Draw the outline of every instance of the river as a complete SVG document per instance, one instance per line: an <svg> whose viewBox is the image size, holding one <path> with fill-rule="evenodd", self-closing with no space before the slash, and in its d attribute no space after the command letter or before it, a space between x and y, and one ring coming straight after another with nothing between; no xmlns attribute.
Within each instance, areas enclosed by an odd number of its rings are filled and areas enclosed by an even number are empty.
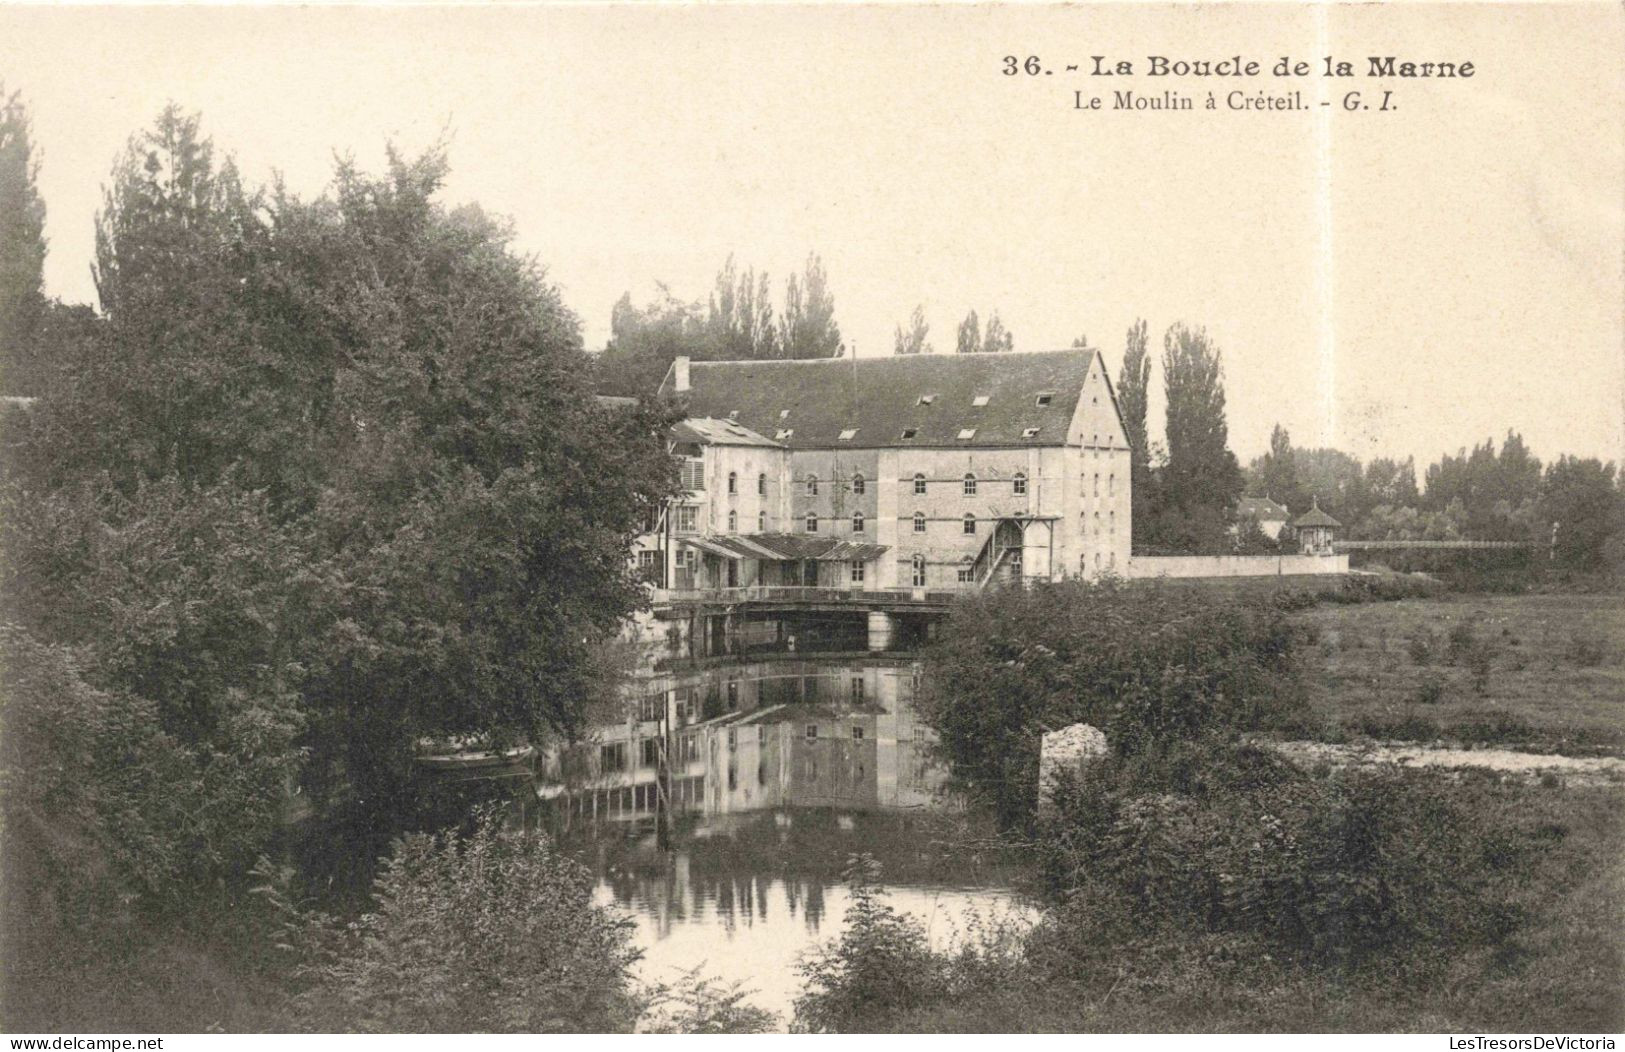
<svg viewBox="0 0 1625 1052"><path fill-rule="evenodd" d="M665 983L693 968L753 990L749 1001L789 1020L801 981L796 965L805 953L839 935L850 896L842 877L851 857L867 853L881 865L889 904L919 920L939 948L951 945L971 918L1021 920L1031 913L1013 889L1014 873L1004 858L957 848L954 833L963 827L959 801L946 788L946 773L932 754L933 736L913 711L917 669L905 661L851 658L760 661L653 679L624 722L598 726L587 744L548 759L542 791L561 839L595 870L599 900L627 911L644 954L639 977ZM672 811L668 843L662 848L655 817L663 791Z"/></svg>

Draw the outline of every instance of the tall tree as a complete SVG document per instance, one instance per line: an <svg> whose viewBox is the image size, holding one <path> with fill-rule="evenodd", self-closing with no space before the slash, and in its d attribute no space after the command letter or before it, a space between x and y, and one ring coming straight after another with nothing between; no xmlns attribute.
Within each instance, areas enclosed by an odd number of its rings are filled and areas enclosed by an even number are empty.
<svg viewBox="0 0 1625 1052"><path fill-rule="evenodd" d="M988 321L984 331L981 349L983 353L1007 352L1013 350L1013 335L1005 326L997 311L994 311Z"/></svg>
<svg viewBox="0 0 1625 1052"><path fill-rule="evenodd" d="M780 356L794 359L838 357L843 347L839 327L834 318L834 300L820 256L809 253L799 279L793 273L787 282L785 304L779 325L778 344Z"/></svg>
<svg viewBox="0 0 1625 1052"><path fill-rule="evenodd" d="M1191 551L1220 551L1226 547L1230 515L1242 490L1241 470L1228 444L1221 354L1204 329L1175 324L1165 335L1162 363L1166 396L1168 461L1162 472L1157 527L1164 545Z"/></svg>
<svg viewBox="0 0 1625 1052"><path fill-rule="evenodd" d="M1288 432L1277 423L1272 430L1268 452L1260 459L1257 475L1262 495L1284 505L1295 514L1301 514L1307 510L1308 499L1304 496L1298 474L1295 452Z"/></svg>
<svg viewBox="0 0 1625 1052"><path fill-rule="evenodd" d="M1620 538L1625 535L1625 495L1617 484L1615 465L1590 458L1563 456L1548 466L1543 477L1537 518L1540 541L1550 545L1551 556L1557 565L1567 570L1588 571L1604 567L1607 556L1620 554Z"/></svg>
<svg viewBox="0 0 1625 1052"><path fill-rule="evenodd" d="M911 316L908 331L898 324L895 335L894 353L899 355L935 353L928 340L929 328L923 310L923 306L916 306Z"/></svg>
<svg viewBox="0 0 1625 1052"><path fill-rule="evenodd" d="M1116 393L1131 449L1131 518L1133 543L1140 546L1147 542L1151 525L1152 489L1151 454L1147 429L1147 416L1151 363L1148 352L1148 323L1139 318L1127 331L1124 357L1121 366Z"/></svg>
<svg viewBox="0 0 1625 1052"><path fill-rule="evenodd" d="M976 310L971 310L960 324L957 334L956 354L980 353L982 346L980 322Z"/></svg>
<svg viewBox="0 0 1625 1052"><path fill-rule="evenodd" d="M45 206L37 191L38 159L34 149L30 119L18 93L8 94L0 83L0 390L7 394L36 394L38 389L36 341L46 303L42 291L42 271L46 250L44 232Z"/></svg>
<svg viewBox="0 0 1625 1052"><path fill-rule="evenodd" d="M778 333L774 325L768 274L758 274L753 267L739 273L731 254L718 274L709 306L708 325L722 358L729 360L765 359L778 356Z"/></svg>

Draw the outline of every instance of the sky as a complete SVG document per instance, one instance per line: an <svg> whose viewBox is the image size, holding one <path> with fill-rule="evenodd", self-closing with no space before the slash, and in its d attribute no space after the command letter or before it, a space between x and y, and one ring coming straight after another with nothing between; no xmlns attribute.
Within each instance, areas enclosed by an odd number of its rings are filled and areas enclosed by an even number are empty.
<svg viewBox="0 0 1625 1052"><path fill-rule="evenodd" d="M949 351L965 311L999 312L1022 351L1063 347L1085 333L1116 372L1128 325L1148 318L1155 350L1173 322L1205 326L1224 353L1231 445L1244 461L1262 451L1276 422L1300 445L1335 445L1360 457L1416 455L1420 462L1517 429L1538 455L1625 456L1625 17L1619 5L1114 5L933 6L51 7L0 6L0 79L31 107L48 215L47 292L70 301L92 301L93 218L121 146L170 100L201 113L206 132L256 181L279 171L299 194L320 194L340 153L376 170L390 141L410 154L449 133L453 171L444 196L513 217L519 248L541 259L597 348L622 293L647 302L662 282L683 299L703 299L725 257L768 271L777 291L810 251L824 258L844 337L861 357L891 353L894 327L922 304L938 352ZM1330 53L1365 71L1367 55L1475 63L1472 79L1146 77L1146 57L1311 61ZM1194 111L1113 111L1112 90L1193 98ZM1304 111L1228 111L1233 91L1303 94ZM1102 79L1064 70L1098 55L1134 62L1135 75ZM1055 73L1003 75L1004 56L1035 56ZM1104 97L1103 111L1075 109L1077 92ZM1350 89L1372 109L1343 110Z"/></svg>

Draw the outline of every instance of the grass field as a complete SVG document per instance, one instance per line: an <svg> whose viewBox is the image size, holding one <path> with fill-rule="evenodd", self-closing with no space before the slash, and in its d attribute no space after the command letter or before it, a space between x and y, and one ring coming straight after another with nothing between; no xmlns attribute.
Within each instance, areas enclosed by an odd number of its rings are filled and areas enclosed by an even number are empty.
<svg viewBox="0 0 1625 1052"><path fill-rule="evenodd" d="M1310 709L1301 732L1327 741L1359 737L1419 741L1439 739L1577 754L1625 754L1625 599L1617 595L1531 594L1509 596L1465 595L1348 605L1324 604L1297 615L1308 636L1302 662Z"/></svg>

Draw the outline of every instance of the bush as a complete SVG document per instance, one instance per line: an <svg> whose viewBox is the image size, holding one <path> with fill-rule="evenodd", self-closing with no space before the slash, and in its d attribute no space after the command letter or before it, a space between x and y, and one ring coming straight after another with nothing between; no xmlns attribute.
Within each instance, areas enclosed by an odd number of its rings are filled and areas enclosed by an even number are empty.
<svg viewBox="0 0 1625 1052"><path fill-rule="evenodd" d="M1453 666L1463 663L1479 644L1471 625L1465 622L1454 624L1447 635L1445 658L1447 664Z"/></svg>
<svg viewBox="0 0 1625 1052"><path fill-rule="evenodd" d="M1417 630L1410 635L1407 642L1407 653L1413 663L1420 666L1428 664L1432 656L1435 643L1433 635L1429 630L1423 628Z"/></svg>
<svg viewBox="0 0 1625 1052"><path fill-rule="evenodd" d="M1584 668L1598 667L1603 664L1609 653L1608 643L1602 636L1585 630L1577 630L1570 639L1569 656L1577 666Z"/></svg>
<svg viewBox="0 0 1625 1052"><path fill-rule="evenodd" d="M629 972L639 955L630 942L631 922L592 902L593 877L583 865L559 853L544 835L503 830L496 810L481 811L471 833L417 834L402 838L375 883L378 909L347 925L296 916L289 946L304 956L297 972L304 986L291 1003L296 1029L323 1032L609 1032L629 1030L638 1015Z"/></svg>
<svg viewBox="0 0 1625 1052"><path fill-rule="evenodd" d="M992 801L1002 822L1020 822L1030 813L1035 798L1039 737L1044 731L1082 721L1102 729L1114 750L1126 755L1214 732L1271 727L1303 709L1293 661L1295 634L1287 617L1268 601L1195 590L1066 582L970 597L958 603L924 658L926 677L918 708L935 730L957 774Z"/></svg>
<svg viewBox="0 0 1625 1052"><path fill-rule="evenodd" d="M686 971L672 986L661 985L644 992L643 996L649 1006L638 1027L639 1032L670 1034L738 1034L775 1032L781 1020L777 1014L744 1003L753 991L744 988L738 983L727 983L701 974L702 965Z"/></svg>
<svg viewBox="0 0 1625 1052"><path fill-rule="evenodd" d="M1417 688L1416 700L1419 704L1432 705L1437 704L1443 700L1446 690L1446 682L1444 678L1436 674L1426 674Z"/></svg>

